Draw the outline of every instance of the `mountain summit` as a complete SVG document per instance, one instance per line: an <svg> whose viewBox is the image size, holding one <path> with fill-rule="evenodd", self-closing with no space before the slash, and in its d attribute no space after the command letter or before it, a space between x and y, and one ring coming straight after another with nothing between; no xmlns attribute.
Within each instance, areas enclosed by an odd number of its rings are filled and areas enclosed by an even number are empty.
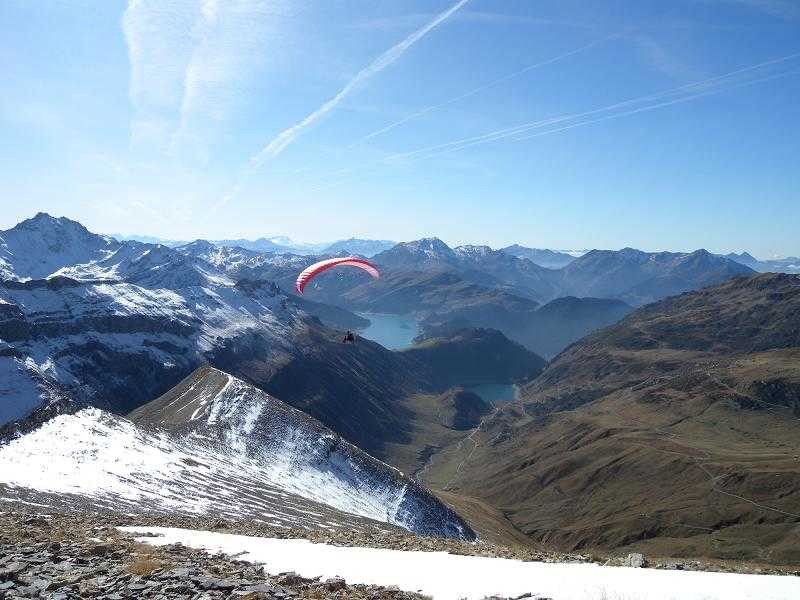
<svg viewBox="0 0 800 600"><path fill-rule="evenodd" d="M99 261L107 258L120 248L121 244L110 237L91 233L80 223L63 217L57 218L41 212L32 218L22 221L13 228L0 232L0 279L28 280L45 278L68 266Z"/></svg>

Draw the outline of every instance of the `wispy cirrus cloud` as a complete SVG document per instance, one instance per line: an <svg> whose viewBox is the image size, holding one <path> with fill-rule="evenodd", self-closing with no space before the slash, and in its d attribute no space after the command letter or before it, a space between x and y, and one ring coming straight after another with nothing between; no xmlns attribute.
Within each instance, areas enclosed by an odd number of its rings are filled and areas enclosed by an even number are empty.
<svg viewBox="0 0 800 600"><path fill-rule="evenodd" d="M267 43L274 43L277 36L276 22L284 9L282 0L129 0L122 21L131 66L130 97L136 113L132 125L132 142L154 142L159 148L176 152L189 148L201 150L213 125L224 120L233 107L241 101L248 85L267 55L264 50Z"/></svg>
<svg viewBox="0 0 800 600"><path fill-rule="evenodd" d="M283 35L281 28L289 8L282 0L239 0L235 1L203 0L201 14L194 28L195 47L185 73L179 126L172 140L172 148L176 149L187 142L192 143L198 131L202 131L204 123L218 123L225 120L230 113L247 99L250 86L269 58L268 46L275 50Z"/></svg>
<svg viewBox="0 0 800 600"><path fill-rule="evenodd" d="M442 102L423 108L405 116L364 136L353 145L358 144L383 134L395 128L429 113L458 102L505 82L521 76L535 69L556 63L593 48L602 42L620 36L617 34L591 42L580 47L553 57L538 61L523 68L491 80L487 83L467 91Z"/></svg>
<svg viewBox="0 0 800 600"><path fill-rule="evenodd" d="M162 145L168 136L183 94L183 79L192 54L192 28L196 19L197 5L196 0L130 0L122 18L122 27L126 42L131 70L129 88L129 96L135 112L131 127L131 140L133 144L152 143Z"/></svg>
<svg viewBox="0 0 800 600"><path fill-rule="evenodd" d="M348 96L372 77L391 65L397 60L412 46L465 5L470 0L459 0L459 1L381 55L360 71L337 93L313 112L299 122L284 130L269 142L259 153L252 157L250 163L252 167L257 167L279 154L287 147L307 128L317 123L336 107Z"/></svg>

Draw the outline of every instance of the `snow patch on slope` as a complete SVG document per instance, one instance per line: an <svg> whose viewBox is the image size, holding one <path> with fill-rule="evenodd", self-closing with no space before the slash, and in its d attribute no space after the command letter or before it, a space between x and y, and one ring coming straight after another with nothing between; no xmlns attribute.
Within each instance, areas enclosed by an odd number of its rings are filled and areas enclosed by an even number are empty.
<svg viewBox="0 0 800 600"><path fill-rule="evenodd" d="M315 502L284 486L258 463L238 454L221 451L194 436L182 440L165 432L146 432L129 421L94 409L86 409L74 415L59 415L37 430L0 447L0 488L7 499L27 498L33 490L47 495L67 498L69 503L82 502L102 508L143 512L219 516L235 519L254 519L285 527L327 527L347 520L347 516L331 509L328 502ZM291 480L291 474L285 474L284 479Z"/></svg>
<svg viewBox="0 0 800 600"><path fill-rule="evenodd" d="M793 600L800 597L800 578L788 576L758 575L642 569L580 564L524 562L504 559L453 555L442 552L426 552L333 546L300 539L273 539L170 528L124 527L125 532L154 534L161 537L143 537L138 540L155 546L179 542L191 548L201 548L213 553L236 555L237 559L267 564L271 573L293 571L305 577L344 577L349 584L396 585L407 591L419 591L438 600L478 600L489 596L518 597L531 593L531 598L543 597L566 600Z"/></svg>

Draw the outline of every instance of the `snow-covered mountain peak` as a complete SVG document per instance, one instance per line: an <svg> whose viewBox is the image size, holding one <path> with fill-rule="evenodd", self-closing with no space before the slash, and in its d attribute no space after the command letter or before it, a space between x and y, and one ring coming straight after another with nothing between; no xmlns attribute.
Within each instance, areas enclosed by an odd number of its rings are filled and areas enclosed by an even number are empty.
<svg viewBox="0 0 800 600"><path fill-rule="evenodd" d="M176 248L177 251L185 255L201 259L214 266L228 273L235 273L244 268L254 268L267 263L274 255L270 253L256 251L234 246L219 246L204 240L199 240Z"/></svg>
<svg viewBox="0 0 800 600"><path fill-rule="evenodd" d="M395 469L365 453L306 414L226 373L210 367L202 367L165 395L131 413L130 419L140 426L168 430L193 438L212 440L215 447L257 462L260 469L285 488L313 500L329 504L340 510L391 523L422 534L471 539L474 535L465 523L430 493Z"/></svg>
<svg viewBox="0 0 800 600"><path fill-rule="evenodd" d="M105 259L93 262L66 267L53 274L83 281L90 281L99 279L130 282L144 287L177 289L210 286L233 286L233 282L221 270L204 260L160 244L150 244L133 241L127 241Z"/></svg>
<svg viewBox="0 0 800 600"><path fill-rule="evenodd" d="M42 506L81 505L115 512L210 516L237 519L248 519L279 527L362 528L378 526L357 515L349 514L286 489L259 465L243 456L222 451L199 438L185 439L163 431L145 430L126 419L92 408L69 415L59 415L31 433L0 447L0 494L7 500L17 500Z"/></svg>
<svg viewBox="0 0 800 600"><path fill-rule="evenodd" d="M24 231L33 232L44 235L53 235L71 238L99 238L106 241L111 241L113 238L92 233L84 226L79 222L63 217L54 217L44 212L39 212L33 217L22 221L9 231Z"/></svg>
<svg viewBox="0 0 800 600"><path fill-rule="evenodd" d="M0 232L0 278L24 280L45 278L67 266L96 262L104 259L113 254L121 244L112 238L92 233L79 223L63 217L56 218L44 213L39 213L34 217L21 222L11 229Z"/></svg>
<svg viewBox="0 0 800 600"><path fill-rule="evenodd" d="M373 259L380 265L402 268L418 268L439 267L456 264L459 258L455 252L441 240L435 238L425 238L409 242L400 243L387 250L376 255Z"/></svg>

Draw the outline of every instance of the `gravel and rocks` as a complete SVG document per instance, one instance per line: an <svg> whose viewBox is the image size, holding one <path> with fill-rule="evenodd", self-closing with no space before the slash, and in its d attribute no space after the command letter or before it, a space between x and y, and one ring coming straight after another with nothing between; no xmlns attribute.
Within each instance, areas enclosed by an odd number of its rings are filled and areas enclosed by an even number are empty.
<svg viewBox="0 0 800 600"><path fill-rule="evenodd" d="M231 534L286 539L307 539L312 542L340 546L352 546L414 551L447 552L453 554L545 562L606 562L610 557L545 551L523 546L500 546L483 542L468 542L444 538L419 536L400 528L380 523L373 527L364 526L351 529L320 529L277 526L251 520L231 520L212 517L153 514L128 515L109 512L97 512L88 508L71 511L43 508L36 510L27 505L15 504L13 513L0 514L0 533L3 527L2 522L12 514L18 515L27 514L29 518L48 519L69 528L91 524L98 527L109 526L168 527L212 531Z"/></svg>
<svg viewBox="0 0 800 600"><path fill-rule="evenodd" d="M88 512L54 512L41 508L15 505L13 511L0 512L0 600L15 598L47 598L53 600L80 598L116 599L143 598L241 599L245 600L310 598L321 600L336 598L418 600L426 596L389 587L352 585L339 578L325 580L304 578L294 573L269 573L269 567L239 560L234 556L212 554L180 545L153 546L137 542L132 535L119 531L118 526L163 526L282 538L304 538L318 543L424 551L446 551L454 554L471 555L551 562L598 562L621 565L644 562L648 567L707 571L710 565L691 561L663 561L636 556L607 557L545 552L526 548L507 548L485 544L421 537L406 533L378 531L371 535L360 530L349 533L283 529L264 524L188 517L149 517L100 514ZM713 570L735 571L734 565L713 564ZM788 573L752 566L750 572ZM498 597L487 600L512 600Z"/></svg>
<svg viewBox="0 0 800 600"><path fill-rule="evenodd" d="M624 566L636 568L642 568L646 567L648 563L646 558L643 554L639 553L630 553L625 557L624 562Z"/></svg>
<svg viewBox="0 0 800 600"><path fill-rule="evenodd" d="M320 531L290 531L265 525L231 522L215 519L158 517L149 519L81 513L43 512L20 507L11 512L0 512L0 600L16 598L42 598L52 600L91 598L102 600L190 598L194 600L208 600L218 598L244 600L307 599L424 600L427 596L397 588L348 583L342 578L305 578L293 572L269 573L268 566L237 560L236 556L212 554L177 544L154 546L138 542L135 537L117 529L121 525L185 527L248 535L264 535L283 538L302 537L318 542L425 550L464 549L449 545L452 541L406 535L387 536L380 530L377 538L369 540L361 534L332 540ZM498 595L485 600L516 600ZM536 596L521 596L545 600L553 600Z"/></svg>
<svg viewBox="0 0 800 600"><path fill-rule="evenodd" d="M350 585L341 578L309 579L293 573L267 574L264 566L188 548L178 544L156 547L140 543L111 526L94 524L90 518L83 523L76 519L53 516L6 515L0 517L0 600L16 598L44 598L52 600L66 600L78 598L96 598L100 600L121 600L129 598L189 598L200 600L219 598L247 600L309 598L324 600L335 598L413 600L425 598L418 594L370 585Z"/></svg>

